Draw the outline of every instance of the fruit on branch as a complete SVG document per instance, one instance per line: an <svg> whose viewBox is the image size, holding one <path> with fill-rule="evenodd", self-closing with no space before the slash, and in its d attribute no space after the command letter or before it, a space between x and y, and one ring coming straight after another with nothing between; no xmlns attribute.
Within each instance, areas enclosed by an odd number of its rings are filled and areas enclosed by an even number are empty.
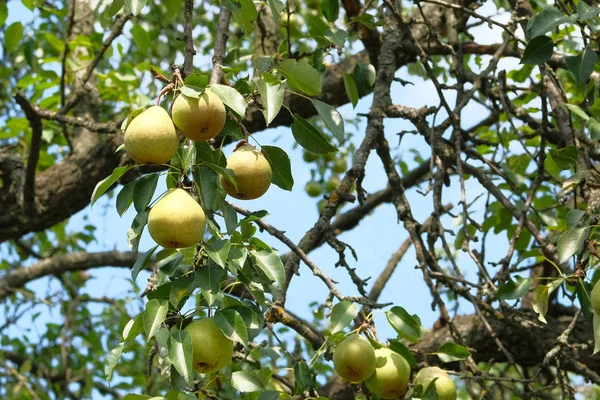
<svg viewBox="0 0 600 400"><path fill-rule="evenodd" d="M344 339L336 348L333 355L333 360L334 368L341 378L352 383L359 383L365 380L371 376L375 369L375 352L372 346L366 338L358 334L351 334Z"/></svg>
<svg viewBox="0 0 600 400"><path fill-rule="evenodd" d="M340 159L336 159L334 163L332 168L333 172L338 173L343 173L345 172L347 167L347 163L346 159L342 158L338 158Z"/></svg>
<svg viewBox="0 0 600 400"><path fill-rule="evenodd" d="M272 170L270 165L264 155L255 148L248 144L244 144L236 149L233 153L227 160L227 168L233 170L235 180L237 184L237 190L231 182L223 177L221 177L221 184L226 193L235 198L244 200L255 199L260 197L265 194L270 186L272 178Z"/></svg>
<svg viewBox="0 0 600 400"><path fill-rule="evenodd" d="M338 187L341 182L341 180L336 176L332 176L326 183L325 189L327 193L332 193Z"/></svg>
<svg viewBox="0 0 600 400"><path fill-rule="evenodd" d="M226 337L220 329L216 325L212 318L205 318L191 322L185 329L190 335L192 340L193 358L192 367L196 372L204 374L216 372L226 366L232 358L233 352L233 341Z"/></svg>
<svg viewBox="0 0 600 400"><path fill-rule="evenodd" d="M204 234L206 225L206 218L203 210L196 200L189 194L185 190L177 188L171 188L163 198L159 200L151 210L148 216L148 229L151 236L156 243L166 248L183 248L196 245L202 238Z"/></svg>
<svg viewBox="0 0 600 400"><path fill-rule="evenodd" d="M212 92L207 90L198 98L190 97L180 94L175 100L172 107L172 118L175 125L183 135L192 140L197 141L204 141L209 140L217 136L224 127L226 118L226 111L222 102L218 96Z"/></svg>
<svg viewBox="0 0 600 400"><path fill-rule="evenodd" d="M176 153L179 147L179 139L174 125L168 113L161 106L153 106L145 110L131 121L126 128L124 139L125 148L130 157L138 163L146 163L161 164L169 162Z"/></svg>
<svg viewBox="0 0 600 400"><path fill-rule="evenodd" d="M414 385L422 385L424 392L435 378L437 378L434 384L437 395L439 400L456 400L457 394L456 386L448 374L442 369L438 367L427 367L421 369L414 378Z"/></svg>
<svg viewBox="0 0 600 400"><path fill-rule="evenodd" d="M317 197L321 195L322 193L322 185L319 183L315 181L310 181L306 184L305 189L306 193L311 197Z"/></svg>
<svg viewBox="0 0 600 400"><path fill-rule="evenodd" d="M600 315L600 280L598 280L594 286L591 292L590 297L590 301L593 309L596 314Z"/></svg>
<svg viewBox="0 0 600 400"><path fill-rule="evenodd" d="M319 157L318 154L313 153L308 151L304 151L303 154L303 160L306 162L312 162L316 161Z"/></svg>
<svg viewBox="0 0 600 400"><path fill-rule="evenodd" d="M365 382L367 388L373 393L383 399L393 399L404 394L408 386L410 375L410 367L407 361L399 354L387 348L375 349L376 363L374 372Z"/></svg>

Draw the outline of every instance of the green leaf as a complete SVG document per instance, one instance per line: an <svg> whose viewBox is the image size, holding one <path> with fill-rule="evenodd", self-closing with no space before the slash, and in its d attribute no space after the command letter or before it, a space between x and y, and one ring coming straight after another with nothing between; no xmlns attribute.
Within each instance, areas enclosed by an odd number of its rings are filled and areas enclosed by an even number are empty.
<svg viewBox="0 0 600 400"><path fill-rule="evenodd" d="M109 190L116 181L129 170L136 165L125 165L114 169L111 175L99 182L96 186L92 194L91 199L91 206L108 190Z"/></svg>
<svg viewBox="0 0 600 400"><path fill-rule="evenodd" d="M581 249L587 236L587 227L583 227L581 228L573 228L568 230L561 234L558 242L557 249L557 255L559 264L565 263L577 252Z"/></svg>
<svg viewBox="0 0 600 400"><path fill-rule="evenodd" d="M226 227L227 233L230 234L234 232L238 226L237 213L230 204L225 201L222 201L219 207L222 212Z"/></svg>
<svg viewBox="0 0 600 400"><path fill-rule="evenodd" d="M208 255L215 263L224 268L227 262L229 252L231 248L231 242L227 239L218 239L214 237L205 243L205 249Z"/></svg>
<svg viewBox="0 0 600 400"><path fill-rule="evenodd" d="M528 43L523 54L521 61L522 64L533 64L538 65L543 63L547 61L552 56L553 50L553 42L551 38L543 35L534 38Z"/></svg>
<svg viewBox="0 0 600 400"><path fill-rule="evenodd" d="M344 85L346 93L354 108L358 105L359 95L357 86L352 75L346 74L344 72L343 77Z"/></svg>
<svg viewBox="0 0 600 400"><path fill-rule="evenodd" d="M205 74L193 73L185 77L184 82L185 86L201 93L205 90L207 85L209 81L209 77Z"/></svg>
<svg viewBox="0 0 600 400"><path fill-rule="evenodd" d="M329 143L328 138L320 132L309 122L298 114L294 114L294 121L291 126L293 135L296 141L305 149L314 153L321 154L336 152L338 149Z"/></svg>
<svg viewBox="0 0 600 400"><path fill-rule="evenodd" d="M581 118L585 121L589 121L589 117L585 112L585 111L578 106L573 104L565 104L566 107L574 114Z"/></svg>
<svg viewBox="0 0 600 400"><path fill-rule="evenodd" d="M145 6L147 2L147 0L125 0L125 7L127 11L132 13L136 17Z"/></svg>
<svg viewBox="0 0 600 400"><path fill-rule="evenodd" d="M401 337L413 343L417 343L421 337L421 328L420 323L403 308L399 306L395 306L386 313L386 317L389 323L398 334Z"/></svg>
<svg viewBox="0 0 600 400"><path fill-rule="evenodd" d="M131 228L128 230L127 235L128 245L132 251L137 252L139 243L144 227L146 226L149 212L149 210L145 210L137 215L132 222Z"/></svg>
<svg viewBox="0 0 600 400"><path fill-rule="evenodd" d="M391 340L389 343L389 348L393 351L403 356L407 361L412 368L416 368L417 364L416 360L414 356L407 346L402 343L401 341L397 340Z"/></svg>
<svg viewBox="0 0 600 400"><path fill-rule="evenodd" d="M457 361L467 359L471 355L470 351L466 348L455 343L449 342L443 344L439 346L438 351L434 354L437 354L441 361L445 363Z"/></svg>
<svg viewBox="0 0 600 400"><path fill-rule="evenodd" d="M143 254L136 262L133 267L131 272L132 280L135 281L140 271L145 268L146 264L150 263L151 261L151 257L155 251L158 247L158 245L156 245Z"/></svg>
<svg viewBox="0 0 600 400"><path fill-rule="evenodd" d="M568 211L566 222L567 220L567 225L571 228L577 228L579 224L587 215L586 211L577 209L572 209Z"/></svg>
<svg viewBox="0 0 600 400"><path fill-rule="evenodd" d="M533 309L538 315L538 320L544 323L547 323L545 316L548 310L548 305L549 297L552 292L558 288L563 281L563 279L558 279L545 284L541 283L535 288L534 293L532 305Z"/></svg>
<svg viewBox="0 0 600 400"><path fill-rule="evenodd" d="M579 21L583 22L594 17L599 13L600 13L600 9L595 7L590 7L587 3L582 0L579 0L577 4L577 12Z"/></svg>
<svg viewBox="0 0 600 400"><path fill-rule="evenodd" d="M218 84L213 84L206 89L212 92L218 96L224 104L228 107L239 116L242 117L245 115L246 109L246 103L243 96L235 89L229 86Z"/></svg>
<svg viewBox="0 0 600 400"><path fill-rule="evenodd" d="M165 320L169 307L169 303L165 301L161 301L154 299L147 302L144 314L144 329L147 339L147 343L154 336L159 329L161 325Z"/></svg>
<svg viewBox="0 0 600 400"><path fill-rule="evenodd" d="M150 46L151 40L149 35L147 31L139 24L135 24L131 29L131 35L132 33L134 43L142 54L147 54Z"/></svg>
<svg viewBox="0 0 600 400"><path fill-rule="evenodd" d="M203 94L204 90L201 90L185 85L180 87L179 86L180 93L186 97L192 98L195 99L199 99L202 94Z"/></svg>
<svg viewBox="0 0 600 400"><path fill-rule="evenodd" d="M194 178L202 201L202 205L205 210L214 210L218 193L217 174L215 170L203 165L197 165L195 169Z"/></svg>
<svg viewBox="0 0 600 400"><path fill-rule="evenodd" d="M272 183L284 190L291 191L294 184L293 176L292 176L290 159L285 151L278 147L272 146L262 146L261 151L265 156L269 163L273 172Z"/></svg>
<svg viewBox="0 0 600 400"><path fill-rule="evenodd" d="M311 99L312 102L319 115L323 120L323 121L330 131L333 133L340 143L344 141L344 121L342 115L333 107L325 103L315 99Z"/></svg>
<svg viewBox="0 0 600 400"><path fill-rule="evenodd" d="M281 72L286 78L288 83L294 90L298 90L305 93L310 96L316 96L320 94L321 90L321 77L318 71L314 69L311 65L304 61L297 61L293 59L286 59L277 66L277 71Z"/></svg>
<svg viewBox="0 0 600 400"><path fill-rule="evenodd" d="M358 315L359 311L355 304L349 301L341 301L334 306L331 313L331 327L330 329L332 334L342 330L351 323L354 319Z"/></svg>
<svg viewBox="0 0 600 400"><path fill-rule="evenodd" d="M10 53L17 48L22 38L23 32L23 26L21 22L15 22L6 28L4 35L4 40L5 52Z"/></svg>
<svg viewBox="0 0 600 400"><path fill-rule="evenodd" d="M285 4L280 0L268 0L269 5L271 9L273 17L274 20L279 23L280 19L280 13L284 11L285 7Z"/></svg>
<svg viewBox="0 0 600 400"><path fill-rule="evenodd" d="M196 282L193 278L186 276L182 276L172 282L173 283L170 289L169 298L169 302L173 307L177 308L184 299L188 298L191 293L198 287Z"/></svg>
<svg viewBox="0 0 600 400"><path fill-rule="evenodd" d="M114 16L115 15L123 8L124 4L124 0L113 0L112 4L111 2L110 12L110 16Z"/></svg>
<svg viewBox="0 0 600 400"><path fill-rule="evenodd" d="M192 354L193 350L192 343L192 339L190 334L184 330L180 330L172 333L169 339L169 360L186 382L191 383L192 369Z"/></svg>
<svg viewBox="0 0 600 400"><path fill-rule="evenodd" d="M512 278L509 278L508 282L500 287L497 293L496 297L500 300L514 300L519 299L525 295L528 291L532 283L532 278L523 278L517 274L514 281Z"/></svg>
<svg viewBox="0 0 600 400"><path fill-rule="evenodd" d="M8 8L6 2L0 2L0 26L4 26L4 24L8 16Z"/></svg>
<svg viewBox="0 0 600 400"><path fill-rule="evenodd" d="M150 174L143 176L137 180L133 190L133 200L134 206L137 212L141 212L147 208L151 201L158 183L159 174Z"/></svg>
<svg viewBox="0 0 600 400"><path fill-rule="evenodd" d="M593 324L594 346L594 350L592 356L600 351L600 317L598 314L594 313L593 318Z"/></svg>
<svg viewBox="0 0 600 400"><path fill-rule="evenodd" d="M60 54L64 53L65 46L65 42L53 34L49 32L45 32L44 37L49 44Z"/></svg>
<svg viewBox="0 0 600 400"><path fill-rule="evenodd" d="M217 299L220 292L221 282L226 275L226 270L212 264L210 264L198 269L194 272L194 279L196 283L200 288L202 295L210 307L214 304Z"/></svg>
<svg viewBox="0 0 600 400"><path fill-rule="evenodd" d="M116 208L119 215L122 216L129 208L133 201L133 195L134 187L137 181L132 181L127 184L122 188L117 196L116 201Z"/></svg>
<svg viewBox="0 0 600 400"><path fill-rule="evenodd" d="M580 85L584 84L589 78L594 69L594 67L598 57L591 45L588 45L581 53L576 56L570 56L565 58L568 70L574 75L576 82Z"/></svg>
<svg viewBox="0 0 600 400"><path fill-rule="evenodd" d="M258 398L258 400L279 400L281 392L273 390L266 390L268 391L263 391ZM273 0L269 0L270 3Z"/></svg>
<svg viewBox="0 0 600 400"><path fill-rule="evenodd" d="M591 320L594 314L590 299L590 294L593 287L591 284L580 279L576 284L576 294L580 304L580 307L583 313L586 320Z"/></svg>
<svg viewBox="0 0 600 400"><path fill-rule="evenodd" d="M578 152L575 146L571 145L564 148L558 149L550 149L549 153L552 158L559 168L564 170L569 169L575 166L577 162Z"/></svg>
<svg viewBox="0 0 600 400"><path fill-rule="evenodd" d="M255 260L258 267L262 272L280 288L282 288L285 281L285 271L280 257L276 250L251 250L251 253Z"/></svg>
<svg viewBox="0 0 600 400"><path fill-rule="evenodd" d="M268 126L279 113L283 103L284 93L284 89L282 85L268 82L263 79L258 79L256 82L261 96L262 112Z"/></svg>
<svg viewBox="0 0 600 400"><path fill-rule="evenodd" d="M258 392L264 390L264 386L261 380L253 374L249 372L243 371L237 371L232 373L232 384L233 388L240 392L245 393Z"/></svg>
<svg viewBox="0 0 600 400"><path fill-rule="evenodd" d="M257 20L258 14L255 4L252 0L223 0L222 3L232 14L237 22L243 29L245 34L248 35L252 33L253 27L253 22Z"/></svg>
<svg viewBox="0 0 600 400"><path fill-rule="evenodd" d="M526 28L530 31L530 37L534 38L552 30L564 23L569 21L568 17L564 15L561 11L554 7L549 7L534 15L529 21Z"/></svg>
<svg viewBox="0 0 600 400"><path fill-rule="evenodd" d="M313 372L303 359L301 360L294 365L294 376L296 381L296 385L298 385L301 391L303 391L308 388L315 387L316 383Z"/></svg>
<svg viewBox="0 0 600 400"><path fill-rule="evenodd" d="M228 309L227 308L216 311L214 318L215 323L221 330L225 336L234 341L241 342L246 347L248 343L248 333L246 325L240 314L236 310Z"/></svg>
<svg viewBox="0 0 600 400"><path fill-rule="evenodd" d="M362 62L358 62L355 66L352 75L358 90L359 96L364 96L372 92L376 77L376 71L373 65L368 63Z"/></svg>
<svg viewBox="0 0 600 400"><path fill-rule="evenodd" d="M143 323L143 311L134 318L130 320L123 330L123 334L122 334L124 342L132 342L139 334L143 332L144 328Z"/></svg>
<svg viewBox="0 0 600 400"><path fill-rule="evenodd" d="M116 347L112 349L107 357L104 370L105 376L109 385L112 378L113 371L117 364L122 354L124 347L125 343L121 341Z"/></svg>
<svg viewBox="0 0 600 400"><path fill-rule="evenodd" d="M328 21L333 23L338 19L339 15L340 8L339 4L339 0L321 0L320 10Z"/></svg>
<svg viewBox="0 0 600 400"><path fill-rule="evenodd" d="M151 397L147 395L133 394L128 394L123 397L123 400L150 400L151 398Z"/></svg>

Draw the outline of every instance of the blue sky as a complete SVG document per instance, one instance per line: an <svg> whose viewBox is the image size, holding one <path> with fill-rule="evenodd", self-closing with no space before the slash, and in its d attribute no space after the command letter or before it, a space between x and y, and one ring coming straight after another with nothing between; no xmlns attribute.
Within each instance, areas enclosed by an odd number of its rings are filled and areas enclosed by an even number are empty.
<svg viewBox="0 0 600 400"><path fill-rule="evenodd" d="M304 191L304 185L311 177L309 169L302 159L302 150L296 147L289 128L275 128L256 135L259 143L280 146L290 155L295 185L290 193L273 186L266 195L257 200L236 203L250 210L267 209L270 214L265 220L283 231L296 243L318 218L316 203L318 199L309 198ZM398 223L393 206L384 205L363 220L357 229L340 235L341 240L353 246L359 256L357 262L348 254L347 260L362 278L372 276L371 283L383 269L391 255L408 236L402 225ZM412 247L401 262L380 298L380 302L391 302L419 315L425 327L431 327L439 314L431 310L431 297L419 270L414 268L417 264ZM89 246L88 251L100 251L114 249L127 250L126 233L134 216L132 209L120 218L114 207L115 197L104 196L93 208L89 207L72 217L68 230L77 231L90 221L97 226L96 242ZM295 277L288 293L287 308L306 318L311 319L309 304L314 301L322 303L329 293L324 285L302 264L300 270L301 276ZM432 83L409 75L404 67L396 75L415 83L404 87L397 83L392 86L393 103L414 107L437 105L439 101ZM94 278L84 289L92 296L121 297L130 287L130 271L122 268L103 268L90 271ZM410 149L417 149L425 159L429 157L429 148L419 136L405 135L399 148L393 148L398 144L397 132L414 129L411 124L403 120L386 120L386 136L395 153L413 165ZM339 289L344 295L355 295L356 290L343 268L336 269L337 253L326 245L308 255L329 276L340 282ZM371 193L385 188L387 181L379 160L373 152L366 166L365 189ZM431 196L424 197L412 190L407 193L417 220L424 221L432 210ZM28 21L32 14L18 2L9 2L8 25L16 20ZM361 100L355 110L348 104L338 110L347 118L354 118L357 113L367 113L372 99L369 95ZM396 335L386 321L383 311L375 313L376 326L380 339L392 338ZM496 43L500 38L500 31L483 25L478 28L478 43ZM463 114L463 126L467 128L482 118L483 107L474 105L466 108ZM460 252L457 256L458 263L468 277L474 277L476 268L468 256ZM460 197L458 181L453 181L451 187L445 189L444 203L451 202L457 207ZM488 260L497 262L506 252L506 241L504 237L501 245L488 247ZM45 293L49 285L58 289L58 282L51 278L31 282L28 288ZM467 199L472 200L482 193L482 188L470 179L467 183ZM357 146L364 135L366 123L364 118L357 129L351 128ZM260 238L283 252L288 252L287 248L272 237L261 233ZM56 315L46 314L35 322L38 331L43 332L45 323L60 314L55 309ZM30 322L24 317L10 332L15 335L21 335ZM154 245L146 231L140 245L140 250L144 251ZM501 60L500 69L514 67L519 60ZM477 11L489 15L494 11L490 1ZM141 273L136 281L141 286L145 286L147 274ZM196 59L195 67L204 67L209 60ZM454 229L452 218L444 218L446 228ZM468 313L472 309L463 304L460 312ZM478 202L477 211L483 212L483 201ZM231 146L224 150L228 156L232 150ZM489 59L484 57L484 68ZM448 99L453 100L452 94L448 93ZM164 177L160 183L164 189ZM39 310L47 313L48 309Z"/></svg>

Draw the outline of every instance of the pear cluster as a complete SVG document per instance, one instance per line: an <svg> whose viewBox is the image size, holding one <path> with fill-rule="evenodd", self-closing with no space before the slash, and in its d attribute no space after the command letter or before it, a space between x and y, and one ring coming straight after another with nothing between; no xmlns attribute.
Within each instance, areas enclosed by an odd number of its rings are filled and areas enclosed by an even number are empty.
<svg viewBox="0 0 600 400"><path fill-rule="evenodd" d="M333 362L335 370L343 380L356 384L364 382L369 391L382 399L395 399L405 394L408 388L411 372L410 365L403 356L385 347L374 349L369 341L359 334L349 334L335 349L333 355ZM453 381L445 371L437 367L428 367L420 370L414 378L414 386L422 385L423 393L435 378L435 390L440 400L456 400L457 392Z"/></svg>
<svg viewBox="0 0 600 400"><path fill-rule="evenodd" d="M175 156L179 148L179 133L194 141L206 141L214 138L223 130L226 120L226 110L224 104L216 94L207 90L197 98L189 97L182 94L176 97L172 105L171 115L160 106L152 106L142 112L127 125L124 138L125 149L133 160L142 164L166 164ZM149 213L148 224L149 233L156 242L166 248L181 248L193 246L202 239L206 226L206 217L204 211L194 198L182 189L171 189L156 204ZM272 170L268 161L262 153L244 141L227 160L227 168L233 171L235 184L226 179L221 179L221 185L225 192L231 196L241 200L257 199L266 193L272 182Z"/></svg>

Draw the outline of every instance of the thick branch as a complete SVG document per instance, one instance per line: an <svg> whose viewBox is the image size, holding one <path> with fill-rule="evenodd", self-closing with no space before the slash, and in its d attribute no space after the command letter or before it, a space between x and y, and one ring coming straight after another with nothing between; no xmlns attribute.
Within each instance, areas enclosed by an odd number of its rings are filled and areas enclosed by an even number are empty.
<svg viewBox="0 0 600 400"><path fill-rule="evenodd" d="M96 253L80 252L64 254L44 259L28 267L24 267L20 268L0 277L0 300L4 299L8 296L32 281L50 275L61 274L67 272L85 270L97 267L109 266L120 267L132 267L138 256L136 253L130 252L110 251Z"/></svg>

